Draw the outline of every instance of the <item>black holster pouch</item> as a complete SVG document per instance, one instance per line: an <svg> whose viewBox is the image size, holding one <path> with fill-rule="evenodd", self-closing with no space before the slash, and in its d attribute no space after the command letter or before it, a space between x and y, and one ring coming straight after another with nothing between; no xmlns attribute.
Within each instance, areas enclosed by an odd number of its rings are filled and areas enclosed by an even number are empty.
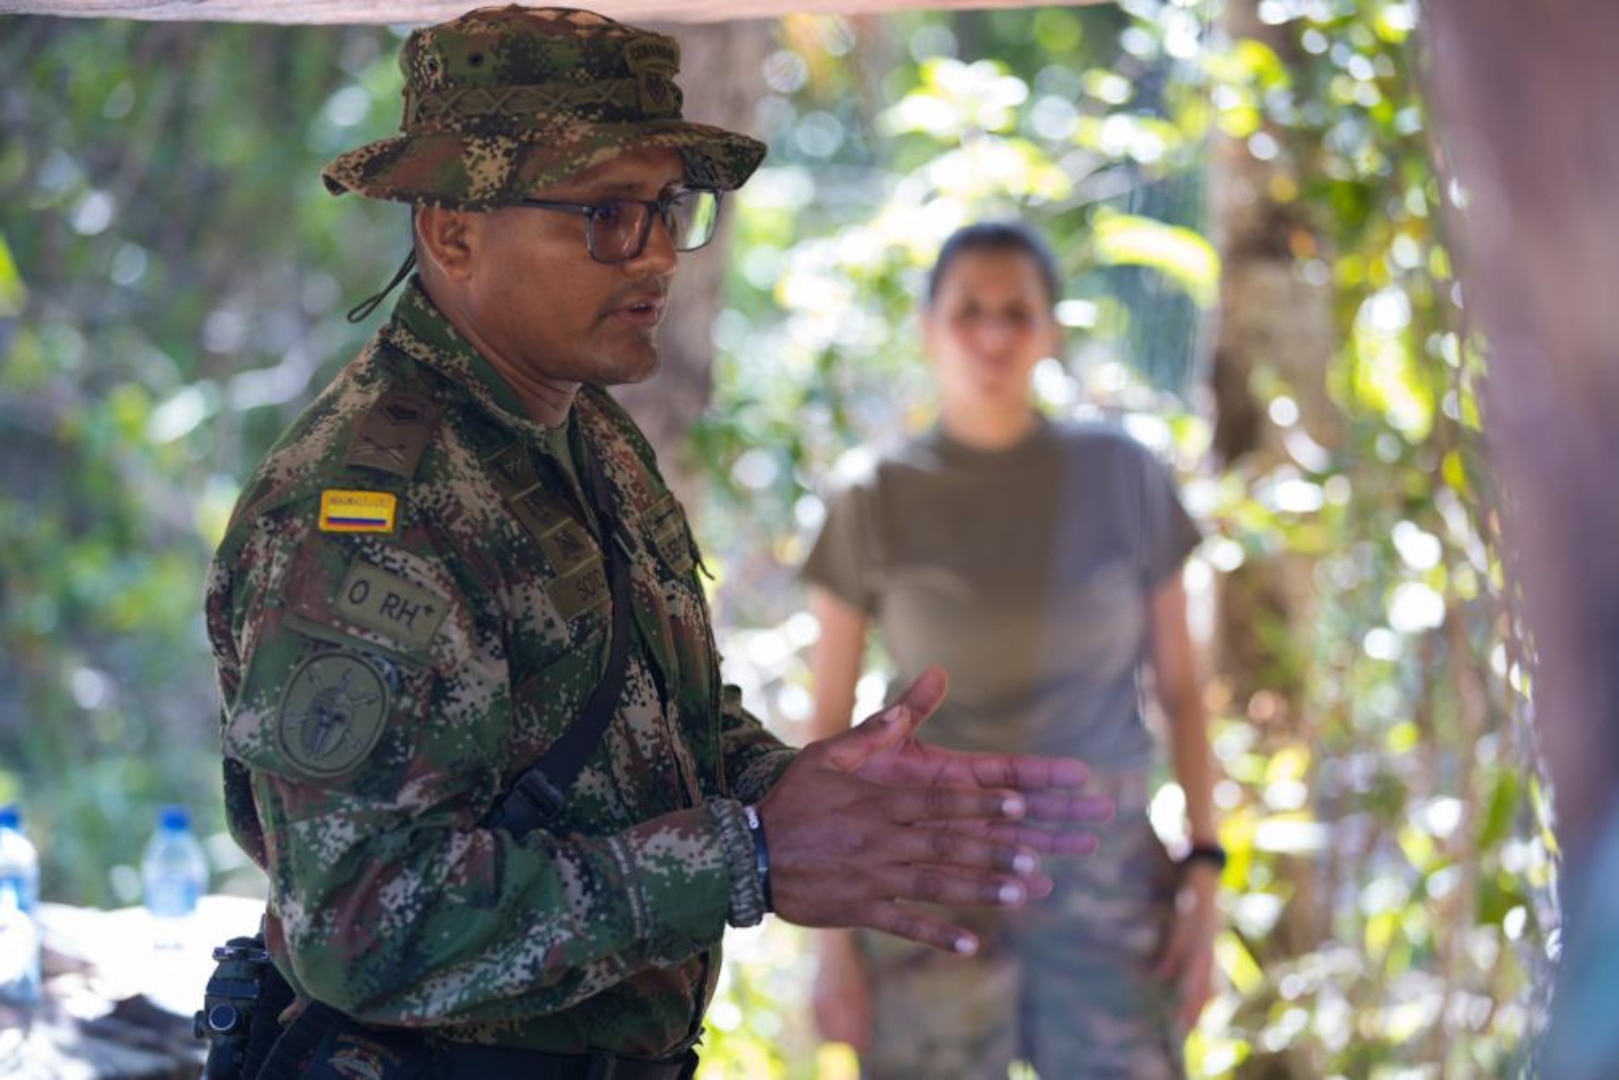
<svg viewBox="0 0 1619 1080"><path fill-rule="evenodd" d="M253 1012L250 1036L241 1076L246 1080L257 1077L281 1033L279 1018L282 1012L297 999L292 988L271 964L262 980L260 994ZM212 1080L212 1074L206 1074L204 1080Z"/></svg>
<svg viewBox="0 0 1619 1080"><path fill-rule="evenodd" d="M246 1080L254 1075L279 1033L278 1015L295 999L291 989L275 970L263 945L262 935L233 938L212 952L216 966L205 987L204 1006L194 1017L194 1034L210 1044L203 1071L203 1080Z"/></svg>
<svg viewBox="0 0 1619 1080"><path fill-rule="evenodd" d="M206 988L204 1008L194 1020L196 1035L211 1042L202 1080L350 1080L361 1076L378 1080L428 1080L440 1076L434 1043L421 1033L365 1026L320 1003L312 1003L284 1029L279 1017L295 999L294 991L269 960L261 936L235 938L215 951L216 969Z"/></svg>

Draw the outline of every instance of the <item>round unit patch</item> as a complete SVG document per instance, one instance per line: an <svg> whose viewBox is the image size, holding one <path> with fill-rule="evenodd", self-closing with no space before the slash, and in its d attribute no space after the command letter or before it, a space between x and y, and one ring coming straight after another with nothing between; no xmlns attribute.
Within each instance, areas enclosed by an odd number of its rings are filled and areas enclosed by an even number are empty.
<svg viewBox="0 0 1619 1080"><path fill-rule="evenodd" d="M389 711L389 697L385 679L373 660L348 652L322 652L305 659L293 673L283 695L277 721L277 738L280 750L289 764L309 776L325 778L343 775L361 762L379 740Z"/></svg>

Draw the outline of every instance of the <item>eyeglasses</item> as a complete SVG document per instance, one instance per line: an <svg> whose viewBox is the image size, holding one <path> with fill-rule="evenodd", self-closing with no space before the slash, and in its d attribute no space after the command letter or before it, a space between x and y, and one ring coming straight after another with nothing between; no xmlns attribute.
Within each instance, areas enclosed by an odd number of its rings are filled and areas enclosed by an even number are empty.
<svg viewBox="0 0 1619 1080"><path fill-rule="evenodd" d="M617 199L591 204L573 203L531 198L520 199L518 205L579 215L585 219L587 251L595 261L608 264L621 263L639 257L645 250L654 216L661 220L677 253L700 249L712 239L718 224L721 199L720 192L703 189L685 189L651 200Z"/></svg>

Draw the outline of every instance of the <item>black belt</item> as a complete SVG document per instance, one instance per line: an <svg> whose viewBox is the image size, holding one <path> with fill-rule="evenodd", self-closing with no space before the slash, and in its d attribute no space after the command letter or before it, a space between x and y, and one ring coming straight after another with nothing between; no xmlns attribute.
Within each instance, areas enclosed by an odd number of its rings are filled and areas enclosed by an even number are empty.
<svg viewBox="0 0 1619 1080"><path fill-rule="evenodd" d="M690 1080L695 1077L698 1058L694 1050L674 1057L654 1060L627 1057L604 1052L570 1055L434 1040L434 1054L436 1061L447 1075L455 1078L468 1077L474 1080L500 1080L505 1076L520 1077L524 1080Z"/></svg>

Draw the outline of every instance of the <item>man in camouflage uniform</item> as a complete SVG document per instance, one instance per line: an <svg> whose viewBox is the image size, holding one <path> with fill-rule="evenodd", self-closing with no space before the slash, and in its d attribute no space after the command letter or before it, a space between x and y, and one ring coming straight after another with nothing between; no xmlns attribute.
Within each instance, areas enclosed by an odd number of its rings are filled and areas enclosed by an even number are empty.
<svg viewBox="0 0 1619 1080"><path fill-rule="evenodd" d="M944 690L940 673L926 674L897 704L844 735L794 753L765 731L721 680L693 539L641 433L601 387L647 378L677 256L710 238L722 193L743 183L764 154L755 140L681 119L677 43L583 11L487 8L411 35L400 57L406 80L402 135L339 157L324 172L329 189L412 203L417 273L376 337L292 426L247 483L209 577L208 624L221 680L228 811L233 835L271 877L265 945L298 998L287 1019L318 1002L378 1032L420 1031L441 1075L666 1077L689 1076L727 925L753 925L770 909L799 924L867 926L964 953L977 947L969 931L909 902L1009 906L1049 893L1038 854L1087 850L1091 840L1063 823L1099 820L1108 804L1082 793L1079 762L939 752L913 736ZM519 832L489 824L504 791L572 726L611 664L613 560L628 562L628 653L610 722L545 827ZM320 1063L328 1075L370 1075L388 1066L385 1044L354 1037Z"/></svg>

